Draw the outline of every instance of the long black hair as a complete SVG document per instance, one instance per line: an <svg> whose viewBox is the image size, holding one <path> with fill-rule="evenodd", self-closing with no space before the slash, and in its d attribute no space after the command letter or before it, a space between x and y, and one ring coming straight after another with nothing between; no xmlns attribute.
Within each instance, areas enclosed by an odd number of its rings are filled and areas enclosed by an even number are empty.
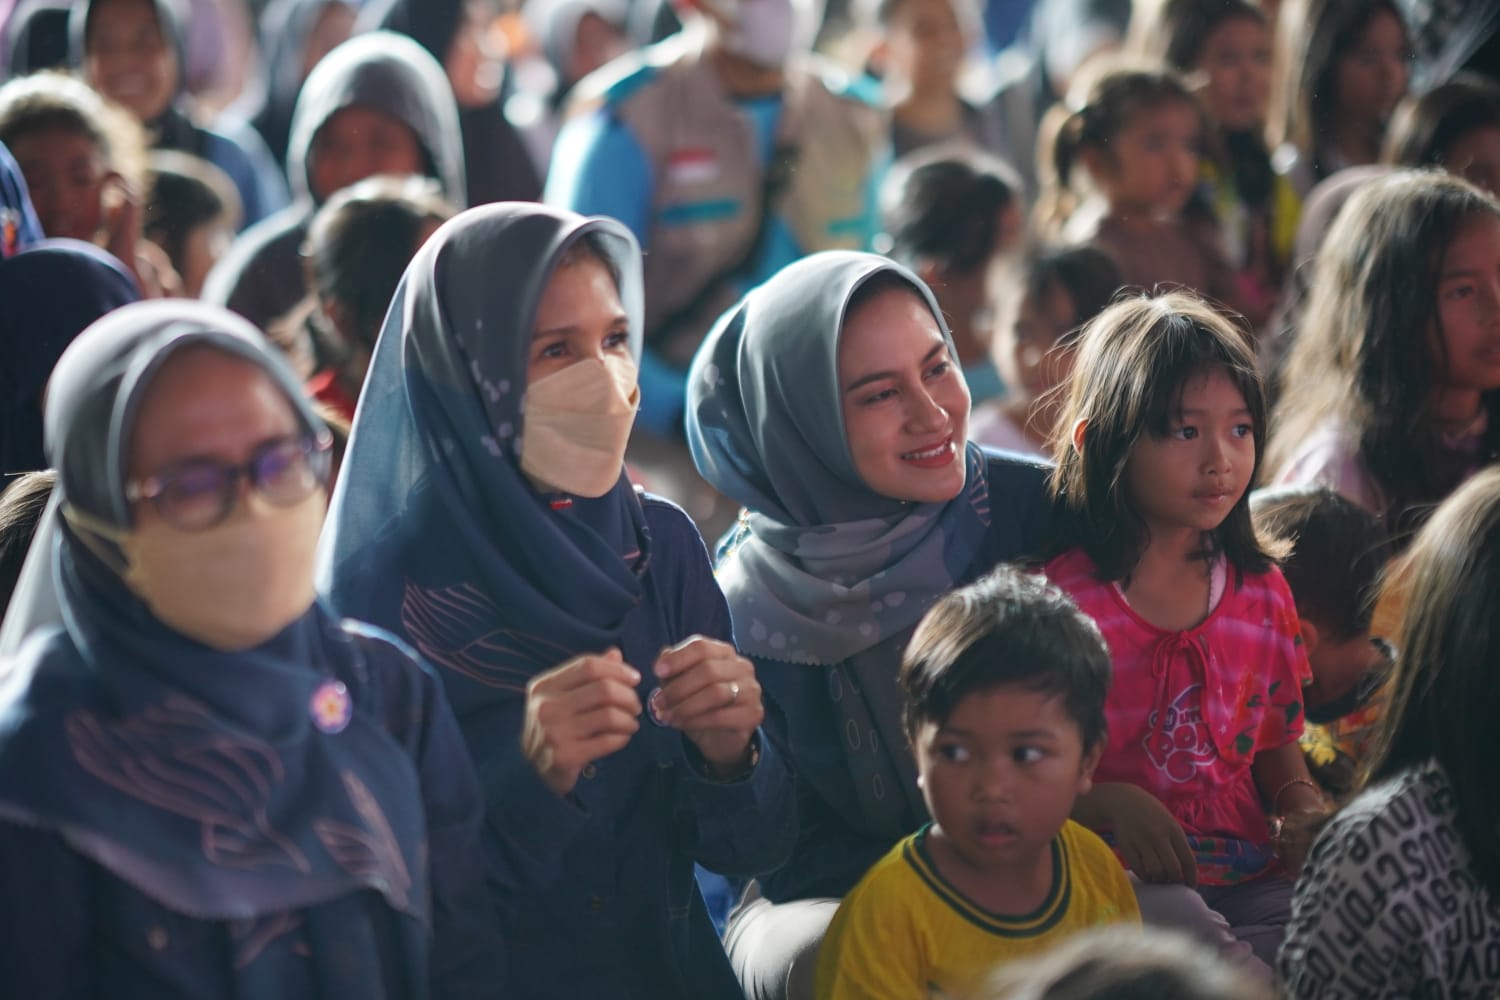
<svg viewBox="0 0 1500 1000"><path fill-rule="evenodd" d="M1434 759L1442 768L1453 791L1458 830L1469 852L1474 875L1494 898L1500 898L1500 799L1490 759L1484 750L1492 741L1495 720L1500 713L1500 547L1500 469L1491 468L1475 476L1446 501L1416 536L1402 573L1407 601L1399 632L1394 691L1367 773L1366 786Z"/></svg>

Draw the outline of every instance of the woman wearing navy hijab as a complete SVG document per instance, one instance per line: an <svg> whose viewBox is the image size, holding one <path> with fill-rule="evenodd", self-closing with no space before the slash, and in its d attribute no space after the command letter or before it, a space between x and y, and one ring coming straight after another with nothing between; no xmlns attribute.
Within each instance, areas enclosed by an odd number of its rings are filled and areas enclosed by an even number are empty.
<svg viewBox="0 0 1500 1000"><path fill-rule="evenodd" d="M313 554L326 503L330 437L301 395L296 379L256 331L224 311L180 300L125 306L85 330L59 361L46 396L48 454L60 477L0 636L0 982L12 997L398 998L494 996L500 978L493 911L477 891L479 800L474 775L436 681L386 634L335 618L313 598Z"/></svg>
<svg viewBox="0 0 1500 1000"><path fill-rule="evenodd" d="M775 749L760 739L761 692L750 664L731 647L728 612L696 530L681 509L633 488L623 468L624 445L637 407L636 365L642 338L640 255L623 225L536 205L505 203L467 210L437 231L413 260L399 287L376 348L320 553L319 578L338 610L396 631L439 670L485 787L488 888L504 920L508 995L527 998L632 997L738 1000L741 995L694 882L693 862L724 874L749 875L779 865L796 833L790 782Z"/></svg>
<svg viewBox="0 0 1500 1000"><path fill-rule="evenodd" d="M43 445L42 395L53 368L72 340L90 324L116 308L141 298L134 277L109 253L81 240L46 240L0 263L0 301L7 305L0 317L0 476L39 470L48 467Z"/></svg>

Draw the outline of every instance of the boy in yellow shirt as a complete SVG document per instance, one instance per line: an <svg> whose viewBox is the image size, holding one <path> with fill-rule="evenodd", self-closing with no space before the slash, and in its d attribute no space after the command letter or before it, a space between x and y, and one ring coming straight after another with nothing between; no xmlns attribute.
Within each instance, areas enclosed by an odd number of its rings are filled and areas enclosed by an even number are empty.
<svg viewBox="0 0 1500 1000"><path fill-rule="evenodd" d="M893 847L843 900L820 950L816 992L820 1000L912 1000L966 997L1000 963L1045 949L1093 924L1140 920L1129 878L1102 839L1068 819L1076 797L1087 791L1105 741L1104 703L1110 680L1110 656L1096 627L1064 594L1040 577L1003 567L944 598L924 617L908 646L900 675L906 698L905 723L932 823Z"/></svg>

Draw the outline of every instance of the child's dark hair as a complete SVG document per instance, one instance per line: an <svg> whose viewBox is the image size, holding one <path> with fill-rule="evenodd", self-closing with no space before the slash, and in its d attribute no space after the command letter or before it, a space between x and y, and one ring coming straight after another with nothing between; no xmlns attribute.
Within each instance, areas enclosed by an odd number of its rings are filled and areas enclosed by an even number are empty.
<svg viewBox="0 0 1500 1000"><path fill-rule="evenodd" d="M1380 522L1373 514L1325 485L1297 485L1257 491L1251 498L1252 520L1262 541L1284 550L1279 566L1295 598L1298 615L1335 640L1345 640L1368 632L1384 568L1390 557L1390 547Z"/></svg>
<svg viewBox="0 0 1500 1000"><path fill-rule="evenodd" d="M905 696L904 725L912 740L924 723L944 724L963 697L1002 685L1014 685L1061 698L1067 715L1079 726L1085 753L1102 743L1106 735L1104 706L1112 675L1108 649L1096 625L1074 605L1064 592L1037 574L1003 564L978 581L950 592L926 613L906 648L899 678Z"/></svg>
<svg viewBox="0 0 1500 1000"><path fill-rule="evenodd" d="M1037 165L1041 188L1035 211L1036 229L1045 238L1056 238L1077 206L1078 198L1073 188L1075 168L1084 150L1093 149L1107 157L1113 156L1113 138L1131 123L1136 115L1175 103L1190 105L1203 117L1200 104L1185 82L1174 72L1164 67L1132 68L1120 67L1101 74L1087 90L1086 95L1072 110L1059 104L1048 111L1039 130Z"/></svg>
<svg viewBox="0 0 1500 1000"><path fill-rule="evenodd" d="M1369 767L1366 786L1434 759L1443 768L1454 795L1458 830L1469 852L1475 877L1493 897L1500 897L1500 808L1491 761L1482 748L1492 744L1494 723L1500 707L1500 593L1500 469L1490 468L1476 475L1446 500L1415 538L1401 572L1408 597L1399 632L1393 694Z"/></svg>
<svg viewBox="0 0 1500 1000"><path fill-rule="evenodd" d="M160 150L149 153L150 194L145 206L143 234L164 250L180 272L189 237L196 228L222 218L231 231L238 228L241 215L240 199L231 179L221 169L194 155L172 150Z"/></svg>
<svg viewBox="0 0 1500 1000"><path fill-rule="evenodd" d="M1005 274L1005 279L1019 287L1020 293L1036 302L1044 301L1051 289L1061 289L1071 302L1076 325L1062 343L1074 343L1083 327L1106 307L1124 283L1119 266L1109 254L1091 245L1036 245L1029 248Z"/></svg>
<svg viewBox="0 0 1500 1000"><path fill-rule="evenodd" d="M1045 954L1002 965L974 1000L1275 1000L1272 988L1241 967L1226 962L1207 945L1180 932L1149 926L1114 924L1081 932Z"/></svg>
<svg viewBox="0 0 1500 1000"><path fill-rule="evenodd" d="M1451 80L1402 103L1392 117L1381 161L1397 166L1414 167L1434 166L1449 169L1448 156L1450 148L1458 138L1476 129L1500 127L1500 85L1489 79L1473 74L1460 74Z"/></svg>
<svg viewBox="0 0 1500 1000"><path fill-rule="evenodd" d="M56 129L84 136L97 147L107 169L117 172L138 189L146 171L145 136L139 124L123 109L111 102L71 75L49 71L11 80L0 87L0 142L12 147L25 135Z"/></svg>
<svg viewBox="0 0 1500 1000"><path fill-rule="evenodd" d="M1361 38L1371 20L1381 12L1392 14L1404 27L1407 23L1395 0L1286 0L1278 15L1278 32L1274 62L1268 140L1273 148L1287 142L1310 158L1314 177L1320 180L1332 173L1332 168L1318 159L1321 139L1333 132L1334 77L1338 60Z"/></svg>
<svg viewBox="0 0 1500 1000"><path fill-rule="evenodd" d="M1157 2L1138 2L1132 7L1129 47L1141 57L1159 59L1178 72L1188 74L1196 70L1203 47L1215 30L1228 20L1244 18L1267 26L1268 20L1264 10L1247 0L1157 0Z"/></svg>
<svg viewBox="0 0 1500 1000"><path fill-rule="evenodd" d="M438 226L452 214L434 181L426 179L373 176L335 194L316 214L310 227L305 252L310 285L323 300L337 300L348 311L350 324L369 348L374 342L399 281L417 247L417 238L425 226Z"/></svg>
<svg viewBox="0 0 1500 1000"><path fill-rule="evenodd" d="M1148 529L1128 492L1126 467L1136 442L1144 436L1165 437L1180 407L1184 387L1192 378L1215 372L1224 374L1241 394L1251 415L1257 470L1264 447L1266 424L1264 395L1252 348L1243 334L1200 298L1176 291L1162 296L1127 298L1112 305L1085 327L1052 451L1059 461L1049 480L1058 515L1054 551L1081 547L1095 564L1100 580L1126 580L1151 540ZM1203 556L1223 555L1241 572L1263 572L1271 563L1250 522L1248 490L1236 503L1218 528L1204 537ZM1084 422L1082 449L1074 447L1073 427Z"/></svg>
<svg viewBox="0 0 1500 1000"><path fill-rule="evenodd" d="M1464 226L1476 219L1500 218L1500 203L1463 180L1434 171L1403 171L1362 184L1338 215L1315 262L1310 295L1283 374L1273 438L1264 465L1272 482L1307 437L1332 424L1346 428L1386 504L1387 531L1403 536L1468 474L1468 461L1458 462L1441 443L1431 409L1431 390L1442 368L1443 341L1436 302L1442 263L1448 247ZM1483 444L1487 454L1500 449L1500 391L1486 392L1483 404L1492 416ZM1437 324L1439 336L1428 336Z"/></svg>
<svg viewBox="0 0 1500 1000"><path fill-rule="evenodd" d="M914 269L928 261L949 274L971 274L989 263L998 248L1000 213L1019 199L1023 186L1015 170L1001 160L967 148L941 151L922 150L896 162L882 187L880 201L883 233L890 239L889 256Z"/></svg>

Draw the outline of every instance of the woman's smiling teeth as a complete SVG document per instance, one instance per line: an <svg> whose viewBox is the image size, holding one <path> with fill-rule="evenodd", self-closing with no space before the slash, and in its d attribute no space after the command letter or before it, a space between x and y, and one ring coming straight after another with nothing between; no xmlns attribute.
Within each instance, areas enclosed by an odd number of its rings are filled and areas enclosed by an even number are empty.
<svg viewBox="0 0 1500 1000"><path fill-rule="evenodd" d="M951 438L925 449L901 454L902 459L908 461L928 461L951 456L953 452L953 443Z"/></svg>

